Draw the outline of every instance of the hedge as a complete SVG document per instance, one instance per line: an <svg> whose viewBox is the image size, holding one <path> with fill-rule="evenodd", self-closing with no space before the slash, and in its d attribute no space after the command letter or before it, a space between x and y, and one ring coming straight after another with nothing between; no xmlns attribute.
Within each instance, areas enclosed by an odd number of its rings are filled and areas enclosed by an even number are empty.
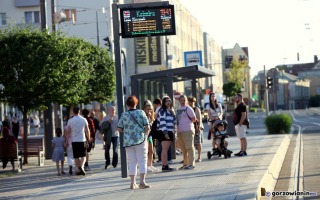
<svg viewBox="0 0 320 200"><path fill-rule="evenodd" d="M272 114L265 119L265 123L267 130L269 134L290 133L292 124L292 119L290 115L286 114Z"/></svg>

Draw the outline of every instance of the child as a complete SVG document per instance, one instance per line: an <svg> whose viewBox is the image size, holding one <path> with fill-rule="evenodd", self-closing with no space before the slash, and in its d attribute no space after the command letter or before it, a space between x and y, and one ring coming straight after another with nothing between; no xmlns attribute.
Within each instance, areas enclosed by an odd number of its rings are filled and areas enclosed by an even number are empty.
<svg viewBox="0 0 320 200"><path fill-rule="evenodd" d="M228 135L226 135L224 125L223 123L220 123L215 126L214 134L215 136L215 142L217 147L221 152L221 141L223 136L228 137ZM226 140L222 140L224 141L224 145L226 149L228 145L228 144Z"/></svg>
<svg viewBox="0 0 320 200"><path fill-rule="evenodd" d="M56 162L57 172L58 172L57 175L59 176L62 174L66 174L65 173L63 169L65 157L64 156L64 138L60 136L62 136L62 132L61 128L56 128L56 137L53 138L52 143L52 147L54 148L52 157L52 161L55 162ZM61 161L61 173L60 172L59 165L59 161Z"/></svg>

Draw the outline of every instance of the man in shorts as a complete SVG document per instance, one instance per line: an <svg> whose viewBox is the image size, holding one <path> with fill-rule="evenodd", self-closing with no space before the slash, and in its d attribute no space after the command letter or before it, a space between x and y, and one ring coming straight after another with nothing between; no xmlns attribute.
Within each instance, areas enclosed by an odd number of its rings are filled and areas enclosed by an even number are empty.
<svg viewBox="0 0 320 200"><path fill-rule="evenodd" d="M246 150L247 150L246 130L246 126L242 124L246 118L246 106L243 100L242 94L237 94L235 97L235 101L237 105L236 109L234 111L233 116L233 120L235 127L235 131L237 135L240 140L240 151L234 155L237 156L247 156Z"/></svg>
<svg viewBox="0 0 320 200"><path fill-rule="evenodd" d="M89 142L90 138L90 132L87 121L84 117L80 116L80 109L79 107L75 107L74 106L73 111L74 116L70 119L69 120L67 125L69 128L71 132L72 144L73 154L75 159L75 163L76 169L77 170L76 175L85 175L84 166L84 165L86 161L86 155Z"/></svg>
<svg viewBox="0 0 320 200"><path fill-rule="evenodd" d="M89 110L87 109L83 109L82 112L83 117L87 120L88 125L90 132L89 137L90 135L89 139L86 158L86 163L85 161L84 167L85 171L88 171L89 169L89 155L91 151L92 148L93 150L93 146L95 138L95 131L96 131L95 127L94 122L89 116Z"/></svg>

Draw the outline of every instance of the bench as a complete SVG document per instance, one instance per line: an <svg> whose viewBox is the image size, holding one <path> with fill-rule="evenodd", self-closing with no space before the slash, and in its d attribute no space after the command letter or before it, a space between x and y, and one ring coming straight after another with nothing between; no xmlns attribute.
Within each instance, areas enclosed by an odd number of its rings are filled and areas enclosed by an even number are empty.
<svg viewBox="0 0 320 200"><path fill-rule="evenodd" d="M43 136L29 136L27 139L27 156L30 157L38 157L38 165L43 167L45 158L44 151L44 140ZM24 156L24 143L23 139L19 137L18 142L19 151L19 155Z"/></svg>
<svg viewBox="0 0 320 200"><path fill-rule="evenodd" d="M22 158L18 153L18 145L15 143L1 143L0 146L0 159L2 162L2 159L9 159L9 161L8 166L10 162L10 159L14 159L14 161L19 161L18 168L18 172L21 172L22 168Z"/></svg>

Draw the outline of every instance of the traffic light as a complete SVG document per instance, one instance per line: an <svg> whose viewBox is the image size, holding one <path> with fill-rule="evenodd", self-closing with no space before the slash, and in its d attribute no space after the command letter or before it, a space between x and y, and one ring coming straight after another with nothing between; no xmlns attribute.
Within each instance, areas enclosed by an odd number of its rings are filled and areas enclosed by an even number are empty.
<svg viewBox="0 0 320 200"><path fill-rule="evenodd" d="M110 37L107 37L102 40L106 41L105 46L108 47L109 52L111 48L111 44L109 38Z"/></svg>
<svg viewBox="0 0 320 200"><path fill-rule="evenodd" d="M269 76L267 76L266 79L266 88L272 88L273 82L273 78L272 78Z"/></svg>

